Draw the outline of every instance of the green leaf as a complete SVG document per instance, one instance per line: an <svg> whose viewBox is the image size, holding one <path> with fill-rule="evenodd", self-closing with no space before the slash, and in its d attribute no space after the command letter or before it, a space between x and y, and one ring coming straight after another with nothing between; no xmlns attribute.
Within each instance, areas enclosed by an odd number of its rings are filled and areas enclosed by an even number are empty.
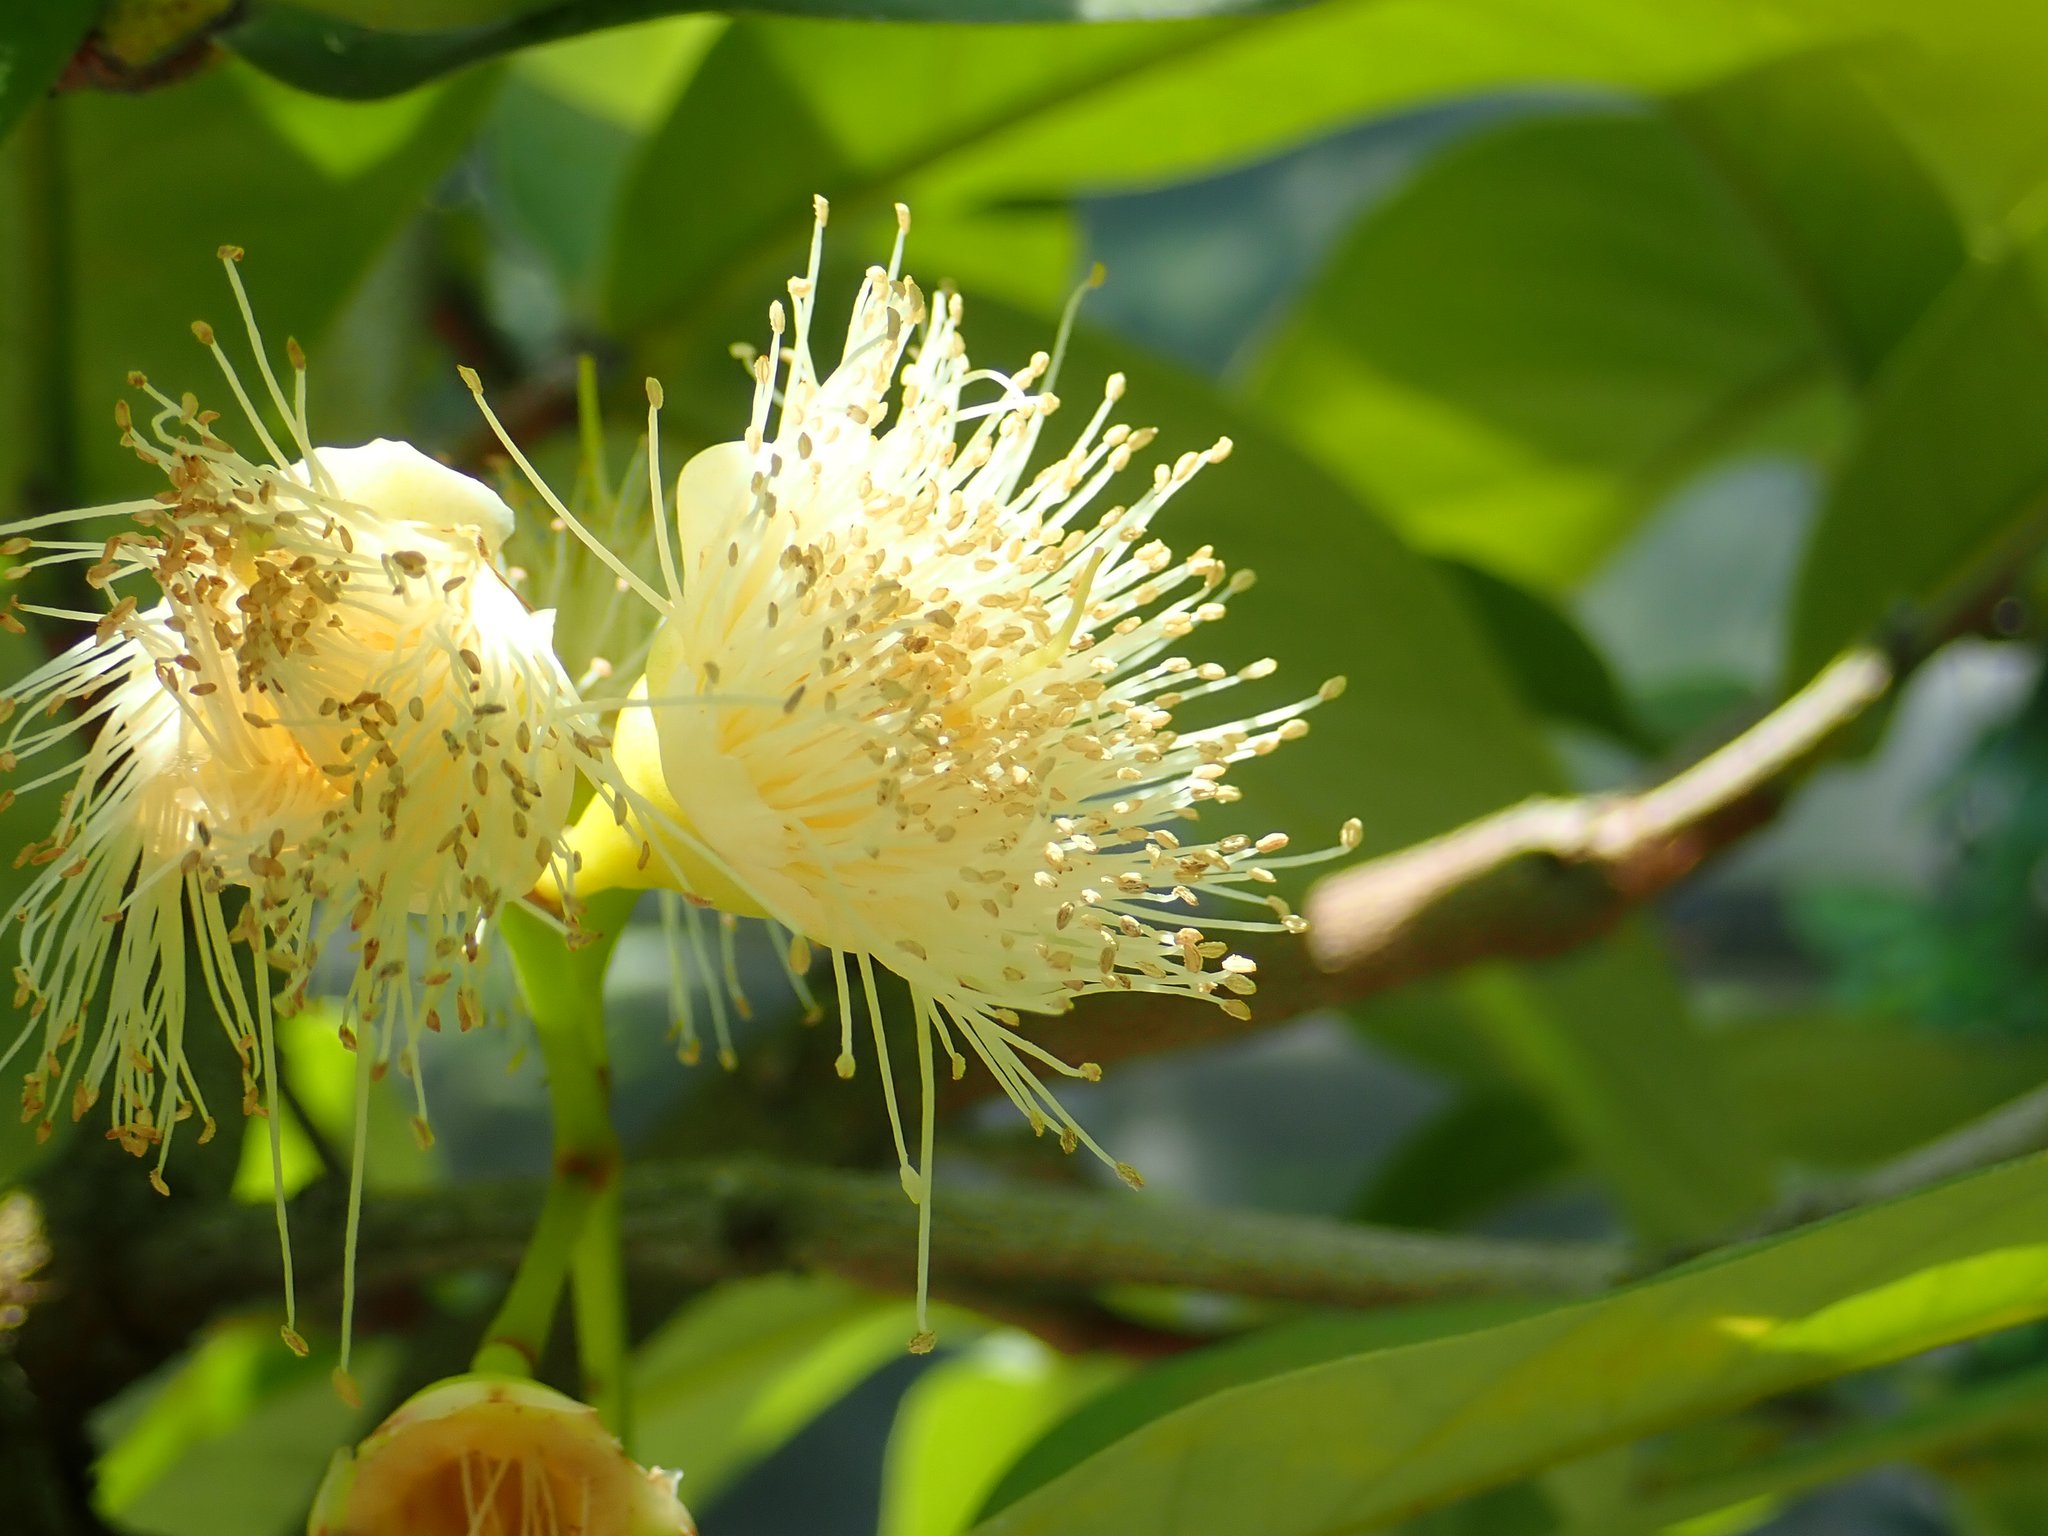
<svg viewBox="0 0 2048 1536"><path fill-rule="evenodd" d="M1360 1221L1393 1226L1442 1227L1480 1216L1573 1165L1573 1149L1538 1096L1524 1091L1478 1089L1462 1095L1412 1135L1379 1170L1351 1213Z"/></svg>
<svg viewBox="0 0 2048 1536"><path fill-rule="evenodd" d="M345 1160L354 1135L356 1078L354 1053L341 1044L343 1018L339 1006L330 999L317 999L302 1012L276 1021L276 1044L283 1079L299 1109L330 1150ZM372 1084L367 1116L366 1188L383 1194L416 1191L434 1186L443 1174L444 1160L434 1149L421 1146L413 1128L415 1105L410 1085L387 1081ZM231 1191L234 1199L268 1207L273 1200L273 1172L268 1117L250 1116L242 1123L240 1152ZM282 1116L279 1124L284 1192L288 1198L315 1180L322 1171L318 1153L297 1112Z"/></svg>
<svg viewBox="0 0 2048 1536"><path fill-rule="evenodd" d="M98 0L38 0L32 4L10 6L0 20L0 140L4 140L26 113L52 87L89 32L99 9Z"/></svg>
<svg viewBox="0 0 2048 1536"><path fill-rule="evenodd" d="M1777 267L1807 308L1836 371L1848 380L1868 381L1962 267L1966 256L1962 231L1949 199L1873 99L1859 75L1862 54L1845 52L1770 63L1668 103L1672 118L1748 223L1769 247ZM1875 246L1865 236L1872 220L1881 220L1887 238Z"/></svg>
<svg viewBox="0 0 2048 1536"><path fill-rule="evenodd" d="M1866 51L1857 61L1857 75L1897 121L1914 151L1959 203L1973 237L1996 237L2004 223L2048 175L2048 139L2032 109L2048 59L2048 15L2036 7L1994 0L1932 5L1916 0L1792 0L1788 8L1808 19L1853 11L1868 24L1896 34L1905 45Z"/></svg>
<svg viewBox="0 0 2048 1536"><path fill-rule="evenodd" d="M1777 61L1654 107L1623 104L1515 124L1448 151L1422 170L1406 192L1366 215L1263 363L1261 401L1328 465L1421 542L1545 584L1581 577L1677 479L1810 408L1810 396L1863 381L1958 269L1963 251L1955 217L1893 128L1830 55ZM1877 249L1859 235L1871 226L1896 232Z"/></svg>
<svg viewBox="0 0 2048 1536"><path fill-rule="evenodd" d="M1648 501L1705 450L1757 425L1816 385L1820 343L1770 259L1676 127L1652 110L1616 106L1595 114L1525 122L1448 151L1354 231L1263 364L1260 397L1268 412L1419 541L1545 586L1577 579L1627 531Z"/></svg>
<svg viewBox="0 0 2048 1536"><path fill-rule="evenodd" d="M1335 1315L1302 1320L1169 1359L1088 1400L1037 1440L1006 1470L980 1510L983 1521L1115 1442L1163 1416L1225 1390L1344 1357L1500 1324L1540 1311L1547 1303L1523 1299L1486 1299L1390 1307L1363 1315Z"/></svg>
<svg viewBox="0 0 2048 1536"><path fill-rule="evenodd" d="M1115 1357L1065 1357L1025 1333L1004 1329L946 1356L924 1371L904 1394L890 1435L884 1463L879 1536L956 1536L969 1528L990 1490L1019 1451L1036 1439L1046 1425L1113 1382L1128 1369Z"/></svg>
<svg viewBox="0 0 2048 1536"><path fill-rule="evenodd" d="M1452 559L1439 561L1485 632L1503 669L1512 677L1525 704L1536 714L1552 720L1577 725L1633 746L1648 745L1645 733L1632 714L1603 658L1572 620L1540 594L1482 568Z"/></svg>
<svg viewBox="0 0 2048 1536"><path fill-rule="evenodd" d="M73 281L80 298L71 338L74 397L85 494L109 497L153 490L130 455L116 449L112 410L131 369L140 369L173 396L188 388L217 408L233 404L214 364L190 336L193 319L212 319L231 355L247 359L233 300L215 253L224 242L246 248L243 276L274 355L296 333L311 353L311 412L317 433L321 422L319 338L373 261L466 142L491 93L493 81L480 77L374 106L347 106L306 97L238 66L144 95L73 96L62 103L72 218ZM203 177L166 174L171 162L208 167ZM147 252L150 281L135 282L136 263ZM243 439L230 409L224 429L234 442ZM378 425L400 435L407 423L393 420Z"/></svg>
<svg viewBox="0 0 2048 1536"><path fill-rule="evenodd" d="M2048 1313L2048 1246L2038 1238L2048 1214L2048 1157L2035 1157L1784 1237L1721 1254L1606 1299L1555 1309L1524 1321L1397 1349L1368 1353L1218 1393L1146 1426L983 1522L983 1536L1034 1536L1082 1529L1177 1534L1246 1528L1270 1536L1333 1536L1381 1527L1588 1452L1808 1384L2019 1323Z"/></svg>
<svg viewBox="0 0 2048 1536"><path fill-rule="evenodd" d="M358 1350L353 1368L371 1411L343 1405L329 1379L334 1359L303 1361L280 1346L272 1320L230 1321L211 1330L190 1352L101 1411L93 1428L107 1444L94 1468L95 1508L138 1536L215 1536L224 1531L275 1531L300 1520L336 1447L353 1441L371 1427L375 1405L397 1385L401 1353L387 1340L372 1340Z"/></svg>
<svg viewBox="0 0 2048 1536"><path fill-rule="evenodd" d="M1242 20L1133 27L960 29L899 28L750 19L735 22L649 145L620 212L611 311L624 326L680 318L716 340L736 295L773 290L802 255L814 192L829 197L842 216L884 212L899 198L927 213L1172 179L1279 150L1376 112L1528 81L1679 87L1800 45L1804 33L1717 0L1674 0L1647 14L1595 0L1560 0L1539 12L1500 0L1342 0L1290 13ZM876 111L875 81L916 81Z"/></svg>
<svg viewBox="0 0 2048 1536"><path fill-rule="evenodd" d="M1742 1107L1741 1115L1779 1153L1811 1167L1845 1170L1904 1153L2048 1079L2048 1041L1931 1031L1910 1022L1821 1014L1754 1018L1715 1032L1711 1046Z"/></svg>
<svg viewBox="0 0 2048 1536"><path fill-rule="evenodd" d="M441 75L516 50L653 18L701 13L709 7L677 0L435 0L417 9L407 0L309 0L306 4L258 3L222 40L261 68L304 89L349 98L377 97L408 90ZM1310 0L723 0L719 12L904 23L1103 23L1252 15L1296 9Z"/></svg>
<svg viewBox="0 0 2048 1536"><path fill-rule="evenodd" d="M1790 673L1807 677L1840 648L1879 626L1906 605L1940 605L1986 575L2005 545L2040 519L2048 482L2048 303L2044 303L2043 270L2048 244L2037 234L1994 259L1972 264L1896 356L1879 382L1825 504L1809 545L1793 613Z"/></svg>
<svg viewBox="0 0 2048 1536"><path fill-rule="evenodd" d="M1598 1173L1638 1232L1684 1243L1710 1238L1762 1210L1774 1193L1772 1147L1757 1131L1716 1038L1691 1020L1686 996L1647 929L1629 925L1611 939L1550 963L1519 968L1501 964L1458 975L1411 994L1376 1000L1358 1016L1371 1036L1467 1084L1468 1095L1420 1133L1361 1198L1374 1219L1435 1225L1475 1213L1579 1162Z"/></svg>
<svg viewBox="0 0 2048 1536"><path fill-rule="evenodd" d="M1598 1168L1640 1234L1653 1241L1696 1242L1727 1230L1764 1208L1774 1192L1770 1164L1755 1130L1739 1117L1738 1103L1701 1033L1689 1022L1686 995L1644 926L1626 926L1613 940L1522 971L1491 964L1461 977L1454 986L1524 1088L1541 1098L1560 1128Z"/></svg>
<svg viewBox="0 0 2048 1536"><path fill-rule="evenodd" d="M664 116L676 90L723 28L722 20L710 17L681 17L589 35L525 53L514 65L479 138L479 158L489 168L490 205L520 241L544 259L568 302L581 314L594 315L619 191L636 156L639 137Z"/></svg>
<svg viewBox="0 0 2048 1536"><path fill-rule="evenodd" d="M1579 1162L1597 1174L1635 1231L1656 1240L1691 1243L1709 1239L1765 1208L1774 1189L1771 1149L1747 1118L1727 1067L1689 1013L1685 994L1648 929L1630 925L1611 938L1558 961L1517 968L1504 963L1376 1000L1357 1011L1359 1026L1379 1042L1469 1085L1474 1115L1490 1104L1518 1105L1453 1150L1443 1144L1469 1122L1455 1109L1440 1128L1425 1128L1412 1156L1404 1155L1385 1171L1387 1181L1362 1197L1376 1209L1382 1197L1410 1221L1451 1221L1464 1203L1500 1199Z"/></svg>
<svg viewBox="0 0 2048 1536"><path fill-rule="evenodd" d="M699 1504L778 1447L880 1366L902 1354L902 1303L828 1277L773 1276L723 1285L685 1307L637 1350L631 1367L636 1449L644 1461L685 1470L684 1493Z"/></svg>

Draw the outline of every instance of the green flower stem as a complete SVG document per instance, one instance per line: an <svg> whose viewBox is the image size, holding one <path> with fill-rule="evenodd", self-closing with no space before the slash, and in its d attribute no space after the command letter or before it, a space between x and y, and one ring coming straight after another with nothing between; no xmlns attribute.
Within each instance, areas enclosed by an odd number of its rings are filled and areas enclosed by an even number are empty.
<svg viewBox="0 0 2048 1536"><path fill-rule="evenodd" d="M542 1209L511 1286L471 1363L473 1371L530 1378L550 1333L561 1290L570 1273L572 1260L595 1204L595 1191L583 1180L562 1177L559 1172L549 1185Z"/></svg>
<svg viewBox="0 0 2048 1536"><path fill-rule="evenodd" d="M587 1399L613 1433L625 1441L629 1427L626 1385L626 1327L620 1225L620 1147L610 1116L610 1086L601 999L604 971L633 905L633 893L617 891L593 901L583 916L588 938L573 950L561 932L531 911L514 906L500 915L501 930L536 1030L547 1072L553 1125L553 1172L541 1214L511 1288L476 1357L476 1368L529 1374L547 1337L565 1279L574 1281L574 1319Z"/></svg>
<svg viewBox="0 0 2048 1536"><path fill-rule="evenodd" d="M632 1426L627 1366L627 1326L623 1252L621 1188L615 1176L596 1194L590 1214L572 1261L574 1319L587 1401L598 1410L601 1421L629 1448Z"/></svg>

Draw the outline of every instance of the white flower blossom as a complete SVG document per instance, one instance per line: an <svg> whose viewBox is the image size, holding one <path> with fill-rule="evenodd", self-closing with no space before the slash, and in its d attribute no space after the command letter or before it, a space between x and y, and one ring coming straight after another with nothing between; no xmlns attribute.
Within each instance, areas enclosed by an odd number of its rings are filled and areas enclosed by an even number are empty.
<svg viewBox="0 0 2048 1536"><path fill-rule="evenodd" d="M1155 518L1200 469L1225 460L1228 440L1156 465L1129 502L1111 499L1155 434L1112 421L1125 384L1116 376L1070 446L1037 470L1031 464L1056 400L1045 354L1010 376L969 364L957 294L931 304L900 268L902 236L890 266L867 272L837 365L822 370L813 354L818 255L771 313L771 350L754 360L754 411L742 438L701 451L680 470L671 504L650 462L659 569L617 572L657 619L644 677L618 716L615 756L631 800L594 804L571 833L584 886L672 885L729 913L769 917L830 956L840 986L841 1075L853 1075L853 971L866 998L905 1187L921 1207L919 1331L912 1347L925 1348L935 1046L959 1076L976 1056L1033 1126L1111 1161L1045 1085L1040 1073L1096 1078L1033 1044L1024 1021L1094 992L1172 992L1246 1016L1254 967L1219 934L1302 927L1273 889L1276 870L1328 855L1285 856L1285 835L1203 837L1197 815L1238 798L1229 767L1307 734L1306 712L1342 691L1336 679L1305 699L1246 717L1183 726L1218 694L1273 672L1270 660L1234 671L1192 660L1179 649L1249 584L1205 547L1180 557L1151 533ZM893 1094L875 980L878 966L908 983L923 1085L922 1148L913 1160ZM660 393L650 382L650 455Z"/></svg>
<svg viewBox="0 0 2048 1536"><path fill-rule="evenodd" d="M118 406L122 442L170 482L154 499L59 513L0 528L17 583L55 567L77 569L107 607L96 613L13 601L12 611L79 626L84 637L7 691L0 763L16 794L53 781L70 785L54 828L22 852L37 871L11 915L18 935L16 1002L30 1017L6 1056L27 1052L24 1116L46 1135L60 1109L78 1118L107 1097L115 1139L152 1162L158 1189L177 1125L195 1118L203 1141L217 1124L188 1060L195 992L218 1018L241 1065L245 1110L268 1112L276 1156L274 1018L300 1007L322 948L343 946L355 960L342 1017L359 1062L357 1164L350 1219L360 1201L363 1087L394 1064L417 1094L417 1134L429 1137L417 1051L423 1032L481 1021L477 974L484 926L566 856L562 836L578 766L594 769L602 747L550 646L550 614L529 612L502 575L497 557L513 514L494 492L397 441L315 448L306 419L304 357L290 344L295 390L288 400L263 349L229 249L224 262L289 448L274 437L209 326L196 325L267 457L245 458L219 435L216 415L131 377L154 407L145 432Z"/></svg>

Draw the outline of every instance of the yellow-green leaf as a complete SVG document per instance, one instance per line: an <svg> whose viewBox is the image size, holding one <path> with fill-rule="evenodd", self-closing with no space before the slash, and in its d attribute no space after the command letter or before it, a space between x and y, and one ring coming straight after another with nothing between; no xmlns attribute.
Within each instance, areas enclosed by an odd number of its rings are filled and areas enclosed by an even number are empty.
<svg viewBox="0 0 2048 1536"><path fill-rule="evenodd" d="M1050 1536L1086 1528L1167 1536L1244 1529L1270 1536L1328 1536L1376 1529L1575 1456L1804 1385L2043 1316L2048 1303L2048 1156L2037 1156L1781 1238L1712 1257L1630 1290L1492 1329L1333 1362L1220 1393L1147 1425L983 1523L982 1536Z"/></svg>

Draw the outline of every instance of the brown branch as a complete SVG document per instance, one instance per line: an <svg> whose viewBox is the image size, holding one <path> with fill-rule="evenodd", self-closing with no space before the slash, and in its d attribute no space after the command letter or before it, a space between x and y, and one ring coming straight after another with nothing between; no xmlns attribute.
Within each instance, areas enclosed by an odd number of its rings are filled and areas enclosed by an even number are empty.
<svg viewBox="0 0 2048 1536"><path fill-rule="evenodd" d="M1762 721L1667 781L1637 794L1533 799L1428 842L1366 863L1320 883L1307 902L1311 955L1325 971L1342 974L1352 997L1483 958L1544 956L1562 951L1608 930L1630 910L1668 888L1710 856L1770 818L1800 774L1890 689L1897 671L1892 661L1873 649L1844 654Z"/></svg>

